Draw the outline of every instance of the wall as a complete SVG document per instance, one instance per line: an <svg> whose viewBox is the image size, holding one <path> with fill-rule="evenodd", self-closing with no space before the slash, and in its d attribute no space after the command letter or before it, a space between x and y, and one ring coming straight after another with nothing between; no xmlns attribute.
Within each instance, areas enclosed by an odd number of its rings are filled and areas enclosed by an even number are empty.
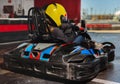
<svg viewBox="0 0 120 84"><path fill-rule="evenodd" d="M22 7L23 9L24 7L25 15L27 15L27 12L29 8L34 6L34 0L10 0L11 2L10 3L8 2L9 0L0 0L0 14L2 14L2 17L8 17L8 14L4 14L3 11L3 6L6 5L13 5L14 7L14 12L17 11L19 3L20 5L21 3Z"/></svg>
<svg viewBox="0 0 120 84"><path fill-rule="evenodd" d="M25 9L25 15L29 14L28 13L29 8L34 7L34 0L22 0L24 9Z"/></svg>

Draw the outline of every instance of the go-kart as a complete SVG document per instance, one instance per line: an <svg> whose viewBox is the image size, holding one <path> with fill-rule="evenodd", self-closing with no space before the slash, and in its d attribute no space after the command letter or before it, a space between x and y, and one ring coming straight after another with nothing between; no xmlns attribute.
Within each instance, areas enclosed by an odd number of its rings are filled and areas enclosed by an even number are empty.
<svg viewBox="0 0 120 84"><path fill-rule="evenodd" d="M45 23L44 22L46 21L43 21L45 16L44 13L40 12L39 12L37 8L31 8L29 11L28 15L29 29L29 33L32 38L32 41L25 43L20 44L19 46L12 50L8 52L4 55L4 64L6 68L11 69L9 68L14 68L33 71L38 73L42 73L51 75L59 77L65 79L77 81L87 81L91 80L95 77L96 77L99 72L107 67L108 62L110 62L114 60L114 51L115 47L112 43L108 42L98 43L93 41L89 39L87 39L80 44L76 44L71 42L69 43L64 43L57 40L53 38L50 38L50 32L44 33L43 30L41 34L40 32L40 28L47 28ZM37 11L36 15L34 15L30 16L30 14L31 10L33 14L33 12ZM36 22L40 22L41 26L39 29L38 26L35 25L39 24ZM41 17L41 19L37 20L38 17ZM33 38L38 37L35 39ZM32 27L36 26L35 27L35 28Z"/></svg>

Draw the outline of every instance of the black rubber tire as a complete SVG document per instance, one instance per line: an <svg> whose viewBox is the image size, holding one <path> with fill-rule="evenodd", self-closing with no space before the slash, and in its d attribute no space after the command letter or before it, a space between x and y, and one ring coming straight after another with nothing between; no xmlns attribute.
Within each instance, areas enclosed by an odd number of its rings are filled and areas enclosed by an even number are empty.
<svg viewBox="0 0 120 84"><path fill-rule="evenodd" d="M114 60L115 56L115 52L113 51L111 52L109 52L108 55L108 62L110 62Z"/></svg>
<svg viewBox="0 0 120 84"><path fill-rule="evenodd" d="M115 49L115 45L113 43L109 42L105 42L101 44L105 45L104 46L103 50L108 53L108 62L110 62L114 60L115 56L115 51L111 49ZM107 49L104 49L105 48Z"/></svg>

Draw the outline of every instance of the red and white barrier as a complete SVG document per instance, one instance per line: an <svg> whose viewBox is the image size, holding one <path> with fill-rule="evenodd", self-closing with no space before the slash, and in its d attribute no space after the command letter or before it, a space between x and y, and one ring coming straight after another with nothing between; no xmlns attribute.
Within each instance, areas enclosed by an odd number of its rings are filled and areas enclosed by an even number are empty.
<svg viewBox="0 0 120 84"><path fill-rule="evenodd" d="M112 24L87 24L87 28L112 28Z"/></svg>

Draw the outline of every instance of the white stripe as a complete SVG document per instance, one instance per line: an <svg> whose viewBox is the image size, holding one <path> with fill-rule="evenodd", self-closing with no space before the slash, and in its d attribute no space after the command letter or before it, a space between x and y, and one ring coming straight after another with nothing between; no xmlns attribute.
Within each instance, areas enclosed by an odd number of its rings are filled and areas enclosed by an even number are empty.
<svg viewBox="0 0 120 84"><path fill-rule="evenodd" d="M0 18L0 20L29 20L26 18Z"/></svg>
<svg viewBox="0 0 120 84"><path fill-rule="evenodd" d="M9 73L11 71L5 70L0 69L0 75L3 75Z"/></svg>
<svg viewBox="0 0 120 84"><path fill-rule="evenodd" d="M100 31L96 30L88 30L88 32L92 32L99 33L120 33L120 30L98 30Z"/></svg>
<svg viewBox="0 0 120 84"><path fill-rule="evenodd" d="M120 24L112 24L112 27L120 27Z"/></svg>
<svg viewBox="0 0 120 84"><path fill-rule="evenodd" d="M106 84L120 84L120 83L111 81L106 80L102 79L98 79L96 78L92 80L94 82Z"/></svg>
<svg viewBox="0 0 120 84"><path fill-rule="evenodd" d="M19 43L28 41L30 40L25 40L21 41L16 41L10 42L0 43L0 45L4 45L11 44Z"/></svg>

